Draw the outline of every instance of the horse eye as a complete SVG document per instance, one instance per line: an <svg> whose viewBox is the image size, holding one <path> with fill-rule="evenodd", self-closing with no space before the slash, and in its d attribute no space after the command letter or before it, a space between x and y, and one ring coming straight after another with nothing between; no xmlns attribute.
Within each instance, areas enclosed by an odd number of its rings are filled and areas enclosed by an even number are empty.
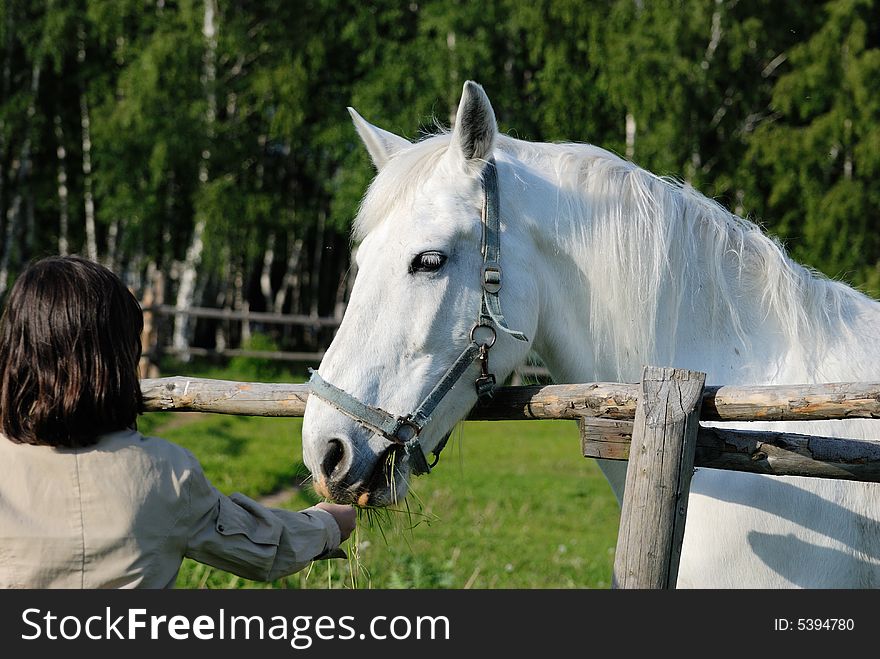
<svg viewBox="0 0 880 659"><path fill-rule="evenodd" d="M417 255L410 264L410 273L421 272L433 272L438 270L446 263L447 256L441 252L437 251L427 251Z"/></svg>

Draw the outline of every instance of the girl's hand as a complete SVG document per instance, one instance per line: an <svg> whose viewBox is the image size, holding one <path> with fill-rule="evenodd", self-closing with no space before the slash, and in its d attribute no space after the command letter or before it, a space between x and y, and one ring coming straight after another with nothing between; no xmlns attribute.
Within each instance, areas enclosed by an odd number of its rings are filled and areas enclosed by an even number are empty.
<svg viewBox="0 0 880 659"><path fill-rule="evenodd" d="M340 542L345 541L352 533L356 525L357 514L355 507L348 505L343 505L325 502L320 502L314 506L328 512L333 516L339 527L341 537Z"/></svg>

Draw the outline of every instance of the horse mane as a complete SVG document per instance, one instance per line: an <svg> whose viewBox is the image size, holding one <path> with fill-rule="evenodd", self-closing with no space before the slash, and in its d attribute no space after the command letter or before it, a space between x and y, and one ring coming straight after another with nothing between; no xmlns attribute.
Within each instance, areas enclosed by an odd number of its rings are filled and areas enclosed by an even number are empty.
<svg viewBox="0 0 880 659"><path fill-rule="evenodd" d="M610 361L595 366L605 376L622 382L638 376L629 370L633 363L674 363L677 323L689 312L711 332L730 334L748 355L754 329L768 323L788 348L787 359L815 365L835 342L846 339L854 305L869 299L861 293L791 260L782 244L750 220L738 216L684 182L654 174L597 146L575 143L534 143L499 135L495 148L559 188L555 211L540 219L572 256L590 293L590 322L594 353ZM401 151L388 161L365 194L354 227L354 239L361 240L391 214L396 206L411 204L415 193L432 174L450 142L449 133L431 134Z"/></svg>
<svg viewBox="0 0 880 659"><path fill-rule="evenodd" d="M544 144L501 138L498 146L529 167L550 171L561 191L552 221L558 244L572 244L590 294L590 320L595 355L614 355L605 369L611 377L632 380L631 363L674 363L677 322L689 316L712 332L731 334L746 355L751 350L754 329L768 323L788 347L787 360L816 365L835 342L846 339L854 303L868 301L866 295L791 260L782 244L751 221L736 215L680 180L658 176L603 149L587 144Z"/></svg>

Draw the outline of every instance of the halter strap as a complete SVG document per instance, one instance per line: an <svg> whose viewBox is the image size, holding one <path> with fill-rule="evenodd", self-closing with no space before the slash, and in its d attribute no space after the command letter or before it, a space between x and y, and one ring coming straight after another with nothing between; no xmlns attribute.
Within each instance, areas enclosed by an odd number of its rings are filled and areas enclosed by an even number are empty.
<svg viewBox="0 0 880 659"><path fill-rule="evenodd" d="M432 465L428 464L419 440L420 434L438 405L475 361L481 361L481 374L475 382L479 400L483 401L492 396L496 381L488 366L488 354L496 338L493 325L519 341L527 341L525 334L508 328L501 311L499 293L502 283L500 239L500 207L496 162L490 157L482 173L484 196L482 215L482 235L481 306L479 320L472 329L469 344L419 405L415 412L404 416L396 417L378 407L367 405L347 392L323 380L316 370L309 369L311 376L309 383L311 392L363 426L402 446L409 459L414 474L430 473L448 439L448 435L441 440L433 451L435 459ZM483 328L491 330L491 337L481 342L476 339L476 330Z"/></svg>
<svg viewBox="0 0 880 659"><path fill-rule="evenodd" d="M481 305L481 323L490 320L500 329L518 340L527 341L527 337L521 332L512 330L508 327L502 314L499 294L502 284L500 233L500 197L499 193L496 162L493 157L488 160L482 174L484 197L482 216L482 245L483 263L481 275L482 296Z"/></svg>

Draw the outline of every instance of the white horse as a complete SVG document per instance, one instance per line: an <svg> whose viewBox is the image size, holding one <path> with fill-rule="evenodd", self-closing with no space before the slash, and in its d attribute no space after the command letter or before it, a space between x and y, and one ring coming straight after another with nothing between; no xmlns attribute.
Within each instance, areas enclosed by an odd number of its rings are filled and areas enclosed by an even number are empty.
<svg viewBox="0 0 880 659"><path fill-rule="evenodd" d="M370 124L351 109L353 120L378 172L363 200L355 225L358 272L344 320L320 367L320 376L364 403L400 416L414 410L464 349L481 310L481 209L485 198L480 176L490 158L497 162L504 283L499 294L508 326L525 334L526 342L499 330L490 365L500 381L525 359L530 348L541 356L556 382L638 381L643 364L672 366L707 372L707 384L762 384L876 380L880 371L880 303L798 265L754 224L734 215L690 187L658 177L602 149L591 145L530 143L499 135L492 107L481 86L468 81L464 88L453 131L413 143ZM701 469L693 477L678 587L880 587L880 485ZM391 441L313 394L308 401L303 428L304 457L320 493L340 501L385 505L405 495L414 462ZM418 439L425 453L436 447L477 401L472 383L480 368L474 363L434 410ZM879 439L878 420L784 424L794 432ZM598 461L619 500L622 495L626 462Z"/></svg>

